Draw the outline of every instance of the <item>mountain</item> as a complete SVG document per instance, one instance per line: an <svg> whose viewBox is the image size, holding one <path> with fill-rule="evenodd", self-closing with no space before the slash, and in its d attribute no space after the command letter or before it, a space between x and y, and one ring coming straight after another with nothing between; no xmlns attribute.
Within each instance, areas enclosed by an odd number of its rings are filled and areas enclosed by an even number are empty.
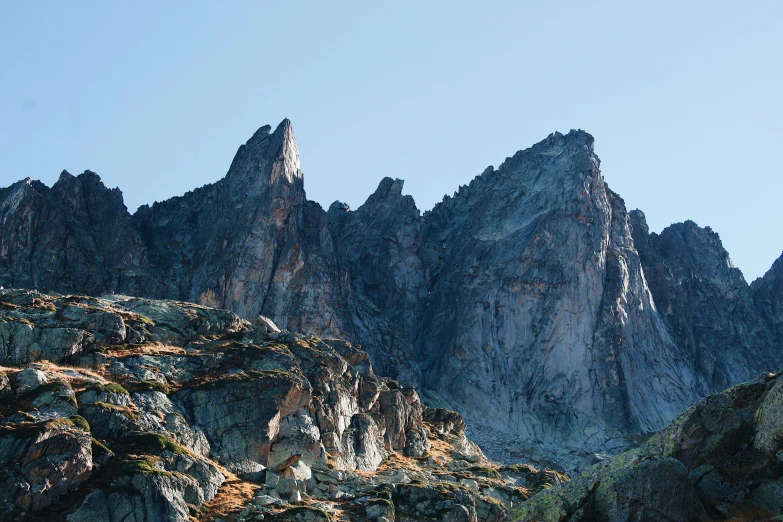
<svg viewBox="0 0 783 522"><path fill-rule="evenodd" d="M369 353L376 371L418 388L427 404L458 410L475 426L475 437L496 458L542 446L581 457L590 452L617 452L658 430L702 396L783 366L781 262L750 287L730 261L716 233L687 221L650 235L641 211L627 212L623 200L605 184L590 134L582 131L555 134L477 176L472 182L422 215L411 197L402 195L403 181L386 178L356 211L337 201L327 211L307 200L292 125L287 119L274 130L263 126L239 149L226 176L218 182L129 214L118 190L106 189L95 174L63 175L52 188L27 179L0 191L0 285L68 294L122 294L187 301L230 310L247 319L264 314L285 329L357 343Z"/></svg>

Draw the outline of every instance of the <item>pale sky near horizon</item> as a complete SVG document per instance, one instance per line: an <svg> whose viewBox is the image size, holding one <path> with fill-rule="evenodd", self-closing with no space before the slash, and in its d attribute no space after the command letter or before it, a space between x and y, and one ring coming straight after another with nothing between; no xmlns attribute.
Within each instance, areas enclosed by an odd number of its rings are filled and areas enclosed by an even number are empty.
<svg viewBox="0 0 783 522"><path fill-rule="evenodd" d="M783 140L783 1L721 2L537 2L307 2L72 2L0 2L0 187L29 176L52 185L63 168L74 174L91 168L111 187L121 187L129 209L178 195L224 176L237 149L258 127L291 118L297 137L308 196L326 208L338 199L358 208L385 175L406 180L405 189L424 211L484 170L555 132L579 127L593 134L605 179L625 200L628 209L642 208L653 232L686 218L714 229L749 282L762 275L783 250L780 153Z"/></svg>

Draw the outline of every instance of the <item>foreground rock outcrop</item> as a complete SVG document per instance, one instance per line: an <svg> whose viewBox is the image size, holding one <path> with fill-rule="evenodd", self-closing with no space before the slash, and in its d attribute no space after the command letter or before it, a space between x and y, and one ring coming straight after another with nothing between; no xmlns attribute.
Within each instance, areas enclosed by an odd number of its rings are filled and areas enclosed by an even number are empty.
<svg viewBox="0 0 783 522"><path fill-rule="evenodd" d="M620 455L593 467L569 482L540 493L522 506L512 519L525 522L572 521L660 521L683 522L704 520L778 520L783 514L783 373L766 375L707 398L690 408L643 446Z"/></svg>
<svg viewBox="0 0 783 522"><path fill-rule="evenodd" d="M304 336L280 330L265 316L249 322L228 311L174 301L158 301L115 295L102 298L47 295L32 291L0 289L0 520L66 520L70 522L229 520L333 520L500 521L533 493L567 479L563 474L526 465L504 466L487 461L479 448L465 437L465 421L456 412L423 406L415 389L376 375L366 352L344 341Z"/></svg>
<svg viewBox="0 0 783 522"><path fill-rule="evenodd" d="M0 191L0 285L66 293L123 294L188 301L229 309L247 320L262 314L283 328L327 338L341 338L363 347L380 373L419 390L426 404L458 410L479 429L475 433L488 448L497 446L496 459L515 454L532 456L541 445L559 453L561 463L572 465L594 452L616 453L649 436L703 396L783 365L783 291L780 262L751 287L733 266L716 233L687 221L650 235L642 212L627 212L623 200L604 183L591 136L581 130L555 134L486 171L423 216L410 196L402 195L403 181L386 178L362 206L353 211L338 201L326 211L306 198L298 150L289 120L275 128L263 126L238 151L224 179L129 215L118 190L108 190L92 171L76 176L64 173L52 188L27 179ZM46 357L81 352L93 341L73 329L59 345L48 342L51 332L19 329ZM181 398L195 414L204 414L205 391ZM261 450L248 448L242 459L251 469Z"/></svg>

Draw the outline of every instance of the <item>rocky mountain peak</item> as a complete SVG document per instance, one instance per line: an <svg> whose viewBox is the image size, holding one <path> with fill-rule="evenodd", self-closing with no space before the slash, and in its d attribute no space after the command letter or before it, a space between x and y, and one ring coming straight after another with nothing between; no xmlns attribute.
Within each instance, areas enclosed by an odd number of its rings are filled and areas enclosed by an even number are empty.
<svg viewBox="0 0 783 522"><path fill-rule="evenodd" d="M404 180L398 179L393 179L390 177L384 177L375 192L371 197L376 197L381 199L385 199L391 197L400 196L404 185Z"/></svg>
<svg viewBox="0 0 783 522"><path fill-rule="evenodd" d="M783 255L781 255L773 264L763 277L756 279L751 285L754 301L761 310L763 315L772 327L774 334L779 346L783 345L783 301L780 297L783 293Z"/></svg>
<svg viewBox="0 0 783 522"><path fill-rule="evenodd" d="M402 191L404 184L403 179L393 179L389 177L384 177L375 192L355 211L359 213L377 213L382 212L381 207L387 208L387 213L392 207L406 216L411 215L419 216L419 211L411 195L402 196Z"/></svg>
<svg viewBox="0 0 783 522"><path fill-rule="evenodd" d="M353 211L338 201L327 211L306 199L295 136L289 120L262 127L239 149L224 179L127 216L119 191L105 189L97 175L63 176L57 190L23 181L0 191L0 286L103 295L110 293L179 300L227 309L248 320L262 314L284 329L362 344L377 371L402 383L420 386L425 402L458 410L476 425L484 425L503 435L481 440L524 440L574 452L617 451L661 427L703 395L783 365L779 325L783 323L783 296L776 270L751 290L712 231L688 221L651 234L642 211L626 212L624 201L604 184L592 135L580 130L554 134L482 173L422 216L411 197L402 193L403 181L385 177L363 205Z"/></svg>
<svg viewBox="0 0 783 522"><path fill-rule="evenodd" d="M290 120L284 119L271 134L269 125L262 126L237 152L224 182L235 192L256 195L269 189L287 199L292 199L300 203L305 199L298 147Z"/></svg>
<svg viewBox="0 0 783 522"><path fill-rule="evenodd" d="M90 170L86 170L78 176L74 176L64 169L56 183L51 187L51 195L72 208L80 207L83 212L88 213L97 211L110 212L116 217L127 213L122 194L118 188L111 189L106 186L98 174Z"/></svg>

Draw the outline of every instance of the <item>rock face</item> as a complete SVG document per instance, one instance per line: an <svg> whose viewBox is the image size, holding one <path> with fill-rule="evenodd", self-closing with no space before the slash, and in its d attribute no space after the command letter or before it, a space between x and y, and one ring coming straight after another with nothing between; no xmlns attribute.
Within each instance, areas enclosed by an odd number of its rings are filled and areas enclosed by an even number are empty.
<svg viewBox="0 0 783 522"><path fill-rule="evenodd" d="M783 489L783 374L769 374L707 398L690 408L641 447L622 454L591 468L570 482L540 493L520 508L512 520L531 522L600 520L609 522L630 520L683 522L721 519L744 520L772 520L783 512L780 493Z"/></svg>
<svg viewBox="0 0 783 522"><path fill-rule="evenodd" d="M449 521L452 513L467 513L468 520L500 521L529 496L565 476L527 466L505 467L487 461L479 448L465 437L465 420L455 412L425 407L414 389L375 375L368 353L342 340L316 338L273 329L266 318L251 323L228 311L174 301L158 301L122 296L107 297L51 296L32 291L0 289L0 331L15 331L0 375L0 520L65 520L77 522L212 520L231 516L251 520L319 520L322 513L332 513L323 520L393 520L397 510L403 520ZM39 348L40 331L48 331L49 351ZM76 338L84 340L77 349L62 350ZM309 507L288 505L305 501Z"/></svg>
<svg viewBox="0 0 783 522"><path fill-rule="evenodd" d="M291 122L285 121L273 132L265 125L238 151L225 179L128 215L118 191L106 189L93 172L74 177L65 172L51 189L27 179L0 191L0 285L66 293L123 294L175 299L226 308L247 319L262 315L284 329L360 343L380 372L421 390L426 403L455 409L502 437L582 452L618 452L638 437L647 437L706 394L783 366L783 294L781 261L751 288L732 265L716 234L689 222L649 235L642 212L626 212L624 201L603 182L591 135L581 131L554 135L485 172L422 216L411 197L402 195L402 181L385 178L364 205L353 211L337 201L327 212L306 199ZM10 362L22 362L22 358L83 352L93 339L27 330L16 323L0 331L0 343ZM31 338L38 348L26 355L13 352L15 336L56 335L58 342ZM371 434L372 425L357 421L355 429ZM108 335L137 335L113 329L106 318ZM205 397L190 397L193 409Z"/></svg>
<svg viewBox="0 0 783 522"><path fill-rule="evenodd" d="M779 345L783 343L783 300L780 299L780 295L783 294L783 255L774 262L770 269L763 277L756 280L751 284L754 299L757 307L767 322L772 328L772 332Z"/></svg>
<svg viewBox="0 0 783 522"><path fill-rule="evenodd" d="M708 227L701 228L691 221L670 226L658 234L649 234L644 214L637 210L632 212L633 238L644 268L645 275L659 311L675 336L677 343L704 379L711 393L720 391L735 383L748 380L763 372L778 369L782 346L776 334L775 315L774 309L764 314L764 305L756 300L767 302L770 309L780 305L783 289L771 282L766 297L753 298L759 291L749 286L738 269L734 267L717 234Z"/></svg>

